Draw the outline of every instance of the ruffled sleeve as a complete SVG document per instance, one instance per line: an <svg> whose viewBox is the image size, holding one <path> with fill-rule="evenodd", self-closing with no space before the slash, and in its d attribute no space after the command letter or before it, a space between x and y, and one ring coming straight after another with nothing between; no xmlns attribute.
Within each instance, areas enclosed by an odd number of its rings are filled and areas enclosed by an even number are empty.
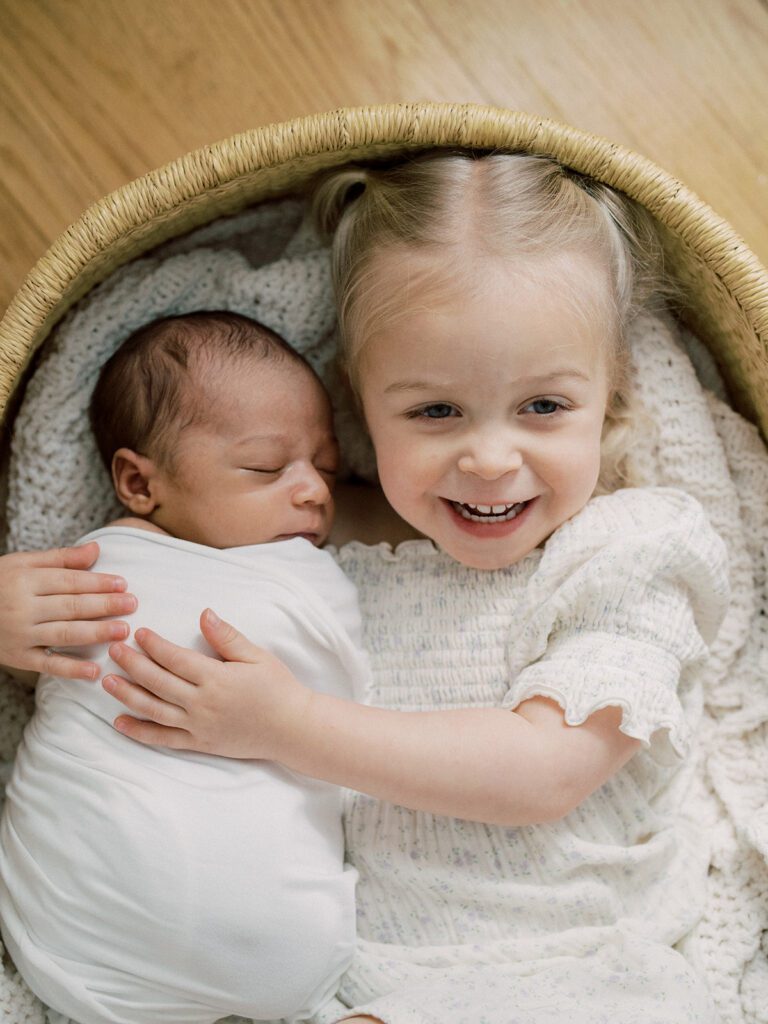
<svg viewBox="0 0 768 1024"><path fill-rule="evenodd" d="M530 584L527 618L509 646L510 686L502 706L513 709L532 696L546 696L561 704L568 725L580 725L595 711L611 705L623 709L621 731L640 740L660 759L668 760L669 745L678 756L686 755L690 731L680 698L715 637L726 610L729 596L726 548L697 501L682 492L665 488L636 488L596 498L551 537Z"/></svg>

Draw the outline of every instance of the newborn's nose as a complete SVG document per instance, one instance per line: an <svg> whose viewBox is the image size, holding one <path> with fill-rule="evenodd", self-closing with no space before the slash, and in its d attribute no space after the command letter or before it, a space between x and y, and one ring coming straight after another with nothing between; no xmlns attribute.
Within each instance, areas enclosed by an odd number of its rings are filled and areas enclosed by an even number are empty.
<svg viewBox="0 0 768 1024"><path fill-rule="evenodd" d="M327 482L319 471L313 466L308 466L302 472L295 483L293 493L294 501L299 504L325 505L330 500L331 492Z"/></svg>

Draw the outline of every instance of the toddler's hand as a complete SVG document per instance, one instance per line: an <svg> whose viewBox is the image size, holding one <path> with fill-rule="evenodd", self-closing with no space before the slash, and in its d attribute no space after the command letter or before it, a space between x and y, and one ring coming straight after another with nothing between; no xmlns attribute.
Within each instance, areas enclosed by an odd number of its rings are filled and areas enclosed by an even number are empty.
<svg viewBox="0 0 768 1024"><path fill-rule="evenodd" d="M140 653L121 643L110 647L110 656L133 681L112 675L103 679L104 688L132 711L149 721L121 715L114 725L127 736L142 743L240 758L282 760L292 738L292 724L300 719L313 695L276 656L254 645L207 609L200 618L202 634L224 661L174 645L146 628L135 631L134 638L145 653Z"/></svg>
<svg viewBox="0 0 768 1024"><path fill-rule="evenodd" d="M79 547L63 548L40 552L8 554L0 557L0 664L32 672L45 672L67 678L92 680L97 678L99 669L96 663L69 657L49 649L103 643L128 637L129 627L125 622L101 621L104 617L128 614L136 609L136 599L125 592L126 582L119 577L87 571L99 555L98 544L91 542Z"/></svg>

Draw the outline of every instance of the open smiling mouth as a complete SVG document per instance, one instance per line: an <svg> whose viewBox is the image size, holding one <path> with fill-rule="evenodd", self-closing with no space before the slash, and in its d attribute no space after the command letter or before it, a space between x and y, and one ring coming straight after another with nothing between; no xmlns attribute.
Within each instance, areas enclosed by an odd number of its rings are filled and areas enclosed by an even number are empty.
<svg viewBox="0 0 768 1024"><path fill-rule="evenodd" d="M452 508L463 518L470 521L480 523L497 523L506 522L516 518L530 503L530 499L519 503L499 505L476 505L454 501L448 501Z"/></svg>

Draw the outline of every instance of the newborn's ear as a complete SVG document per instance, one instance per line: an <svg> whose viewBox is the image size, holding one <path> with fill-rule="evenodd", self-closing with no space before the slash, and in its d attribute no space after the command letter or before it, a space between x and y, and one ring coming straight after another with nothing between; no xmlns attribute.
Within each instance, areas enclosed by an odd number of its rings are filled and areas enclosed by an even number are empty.
<svg viewBox="0 0 768 1024"><path fill-rule="evenodd" d="M157 466L154 461L127 448L120 448L115 453L112 460L111 472L114 489L118 498L122 505L138 516L147 516L154 511L158 503L155 485L159 475Z"/></svg>

